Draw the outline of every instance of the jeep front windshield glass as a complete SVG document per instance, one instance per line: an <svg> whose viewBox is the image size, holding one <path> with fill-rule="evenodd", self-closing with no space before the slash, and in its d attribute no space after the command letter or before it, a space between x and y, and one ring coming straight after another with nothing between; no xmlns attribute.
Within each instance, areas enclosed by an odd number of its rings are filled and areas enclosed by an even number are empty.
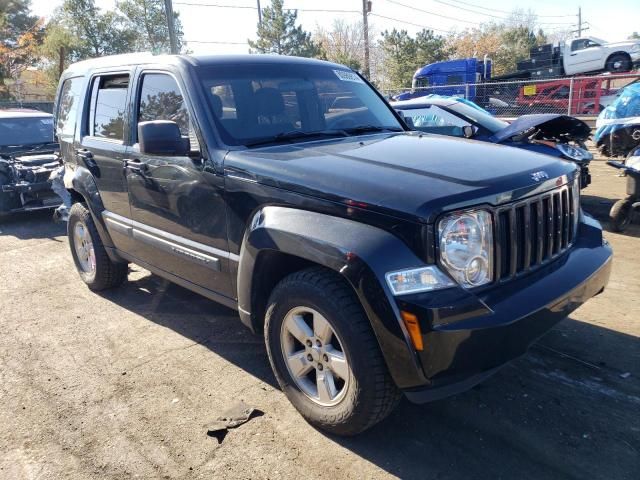
<svg viewBox="0 0 640 480"><path fill-rule="evenodd" d="M296 65L266 64L250 64L230 67L222 65L199 68L199 74L223 141L228 145L258 146L273 143L313 140L334 136L339 137L389 131L403 131L404 129L390 109L370 87L355 73L346 69L327 65Z"/></svg>
<svg viewBox="0 0 640 480"><path fill-rule="evenodd" d="M30 146L53 142L53 121L52 117L27 117L23 118L0 118L0 147L15 146Z"/></svg>

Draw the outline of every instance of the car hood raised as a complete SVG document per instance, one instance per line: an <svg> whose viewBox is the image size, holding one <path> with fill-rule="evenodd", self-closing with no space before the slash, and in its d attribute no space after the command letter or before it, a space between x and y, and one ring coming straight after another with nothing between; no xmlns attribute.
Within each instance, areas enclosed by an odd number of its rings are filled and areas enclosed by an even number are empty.
<svg viewBox="0 0 640 480"><path fill-rule="evenodd" d="M328 141L310 142L229 152L225 160L225 173L229 177L296 192L301 194L430 224L442 211L482 204L502 204L561 185L574 176L575 164L520 149L463 139L413 133L360 136Z"/></svg>
<svg viewBox="0 0 640 480"><path fill-rule="evenodd" d="M540 130L543 136L548 139L553 139L557 141L586 141L589 137L591 130L589 126L583 121L571 116L559 114L533 114L519 117L508 126L494 134L489 140L498 143L529 132L533 133L534 130Z"/></svg>

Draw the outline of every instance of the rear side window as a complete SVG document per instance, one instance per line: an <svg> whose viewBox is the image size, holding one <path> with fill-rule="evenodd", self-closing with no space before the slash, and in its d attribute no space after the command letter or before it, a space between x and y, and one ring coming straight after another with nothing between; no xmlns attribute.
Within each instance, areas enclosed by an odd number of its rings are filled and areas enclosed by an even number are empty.
<svg viewBox="0 0 640 480"><path fill-rule="evenodd" d="M60 141L72 141L74 135L81 93L82 93L83 77L76 77L65 80L62 87L58 103L58 107L56 123L56 135Z"/></svg>
<svg viewBox="0 0 640 480"><path fill-rule="evenodd" d="M89 135L96 137L120 141L124 140L124 127L126 111L127 95L129 80L129 75L118 75L116 76L105 76L95 78L92 87L88 126L88 131Z"/></svg>

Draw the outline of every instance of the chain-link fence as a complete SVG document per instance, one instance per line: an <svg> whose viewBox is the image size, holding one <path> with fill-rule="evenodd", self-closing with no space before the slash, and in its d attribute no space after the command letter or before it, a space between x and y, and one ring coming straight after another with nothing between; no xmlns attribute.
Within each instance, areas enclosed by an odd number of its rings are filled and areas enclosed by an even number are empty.
<svg viewBox="0 0 640 480"><path fill-rule="evenodd" d="M524 80L467 84L433 86L418 88L383 90L385 96L393 100L405 100L431 94L461 97L474 102L497 116L514 117L526 114L543 113L562 113L577 116L596 116L606 107L613 102L624 87L635 82L640 82L640 73L633 74L611 74L592 76L535 80Z"/></svg>

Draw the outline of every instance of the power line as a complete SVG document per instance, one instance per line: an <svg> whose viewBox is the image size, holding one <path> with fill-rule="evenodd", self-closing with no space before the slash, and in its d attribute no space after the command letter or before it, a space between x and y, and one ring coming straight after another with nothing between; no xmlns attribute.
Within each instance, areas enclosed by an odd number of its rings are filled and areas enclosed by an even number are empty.
<svg viewBox="0 0 640 480"><path fill-rule="evenodd" d="M421 9L422 8L415 7L393 0L387 0L387 2L401 6L410 9L431 15L443 18L460 22L473 24L478 25L481 23L467 20L465 20L436 13Z"/></svg>
<svg viewBox="0 0 640 480"><path fill-rule="evenodd" d="M501 13L508 14L508 15L513 13L513 11L509 11L487 7L473 3L460 0L455 0L459 3L481 9L482 10L492 11ZM571 17L575 17L575 14L555 15L541 15L535 14L539 17L554 18Z"/></svg>
<svg viewBox="0 0 640 480"><path fill-rule="evenodd" d="M454 8L472 13L489 17L501 20L507 20L508 18L480 11L467 8L460 6L441 0L433 0L444 5ZM564 22L560 23L556 22L544 22L539 25L571 25L571 22Z"/></svg>
<svg viewBox="0 0 640 480"><path fill-rule="evenodd" d="M419 24L398 19L381 15L380 14L370 13L369 15L380 18L397 22L424 29L446 33L452 33L451 31L447 30L440 29Z"/></svg>
<svg viewBox="0 0 640 480"><path fill-rule="evenodd" d="M258 10L257 6L234 5L222 4L201 3L183 2L174 2L175 5L193 6L200 7L215 7L220 8L241 9ZM286 8L283 10L292 11L312 12L319 13L362 13L356 10L330 9L318 9L296 8Z"/></svg>

